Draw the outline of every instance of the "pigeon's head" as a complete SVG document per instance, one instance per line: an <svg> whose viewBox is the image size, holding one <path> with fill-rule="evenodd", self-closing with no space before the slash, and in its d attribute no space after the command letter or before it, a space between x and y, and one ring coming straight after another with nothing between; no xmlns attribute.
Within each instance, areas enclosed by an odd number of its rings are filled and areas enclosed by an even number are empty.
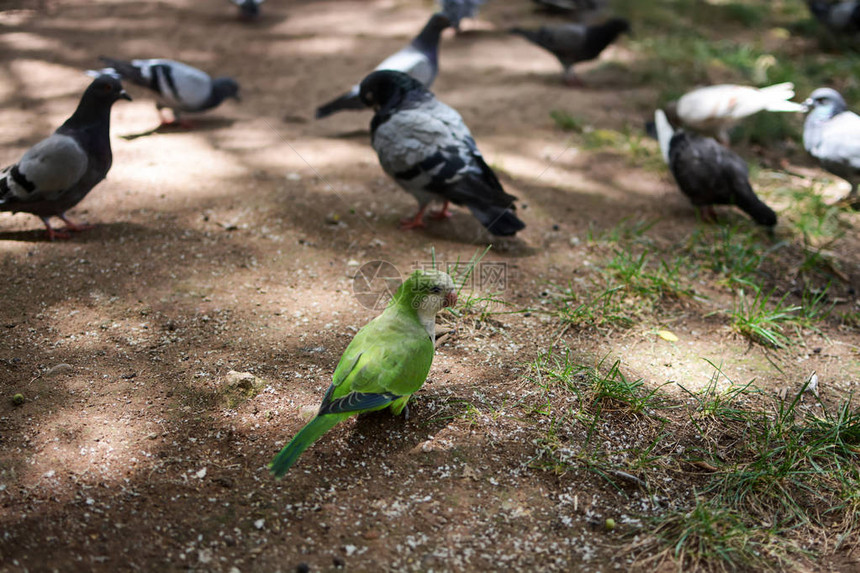
<svg viewBox="0 0 860 573"><path fill-rule="evenodd" d="M213 80L212 88L213 94L221 101L228 98L232 98L237 101L241 101L239 84L235 79L228 77L224 77Z"/></svg>
<svg viewBox="0 0 860 573"><path fill-rule="evenodd" d="M124 89L120 81L117 76L109 73L105 73L96 76L94 80L87 89L83 98L89 101L111 104L120 99L124 99L131 101L132 99Z"/></svg>
<svg viewBox="0 0 860 573"><path fill-rule="evenodd" d="M810 96L803 104L811 115L815 115L824 118L830 118L846 110L847 108L845 101L837 91L831 88L818 88L812 92Z"/></svg>
<svg viewBox="0 0 860 573"><path fill-rule="evenodd" d="M437 270L418 270L413 273L399 288L393 300L400 304L405 304L415 309L421 314L434 315L443 308L455 306L457 301L456 285L450 276L444 272Z"/></svg>
<svg viewBox="0 0 860 573"><path fill-rule="evenodd" d="M370 73L361 83L359 97L364 105L378 111L383 108L395 105L403 99L406 94L417 91L426 91L422 84L417 80L402 72L390 70L381 70Z"/></svg>

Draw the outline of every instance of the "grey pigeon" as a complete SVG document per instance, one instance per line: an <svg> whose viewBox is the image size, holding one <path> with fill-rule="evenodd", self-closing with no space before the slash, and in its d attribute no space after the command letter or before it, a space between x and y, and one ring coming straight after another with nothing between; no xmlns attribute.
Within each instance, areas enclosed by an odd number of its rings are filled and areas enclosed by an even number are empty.
<svg viewBox="0 0 860 573"><path fill-rule="evenodd" d="M260 5L266 0L229 0L234 4L238 6L239 10L239 18L246 20L253 20L259 17L260 11Z"/></svg>
<svg viewBox="0 0 860 573"><path fill-rule="evenodd" d="M850 192L842 201L855 205L858 201L858 182L860 182L860 116L848 110L845 101L838 92L830 88L817 88L804 103L809 112L804 124L803 140L805 149L818 161L824 169L848 182L851 186Z"/></svg>
<svg viewBox="0 0 860 573"><path fill-rule="evenodd" d="M384 70L371 73L360 83L360 99L376 111L371 123L371 140L382 167L402 188L417 199L420 208L415 216L402 222L402 229L423 227L423 214L432 201L443 201L443 207L434 217L441 218L451 216L447 209L449 202L466 206L479 221L494 235L509 236L526 227L514 214L514 197L505 192L496 176L484 160L460 115L452 108L438 101L420 82L401 72Z"/></svg>
<svg viewBox="0 0 860 573"><path fill-rule="evenodd" d="M438 52L440 39L442 31L451 25L447 16L437 13L432 16L418 35L414 38L410 44L387 58L377 66L374 70L395 70L408 74L423 84L427 88L431 87L438 73ZM359 85L357 83L346 93L318 108L315 117L321 119L338 112L346 110L358 110L366 108L359 98Z"/></svg>
<svg viewBox="0 0 860 573"><path fill-rule="evenodd" d="M458 32L460 31L460 23L462 19L470 18L472 19L476 17L479 8L487 0L438 0L442 13L448 18L453 28Z"/></svg>
<svg viewBox="0 0 860 573"><path fill-rule="evenodd" d="M842 33L852 33L860 30L860 2L856 1L832 2L825 0L808 0L807 3L810 11L816 19L832 31Z"/></svg>
<svg viewBox="0 0 860 573"><path fill-rule="evenodd" d="M160 116L163 108L169 108L174 112L173 121L162 120L162 125L171 125L178 123L188 126L188 122L183 122L180 118L181 112L202 112L216 107L229 97L240 101L239 84L231 77L211 78L206 72L180 62L166 59L138 59L127 61L105 57L99 57L109 68L103 69L100 73L115 73L137 85L148 88L159 95L157 106Z"/></svg>
<svg viewBox="0 0 860 573"><path fill-rule="evenodd" d="M95 79L85 91L75 112L50 136L30 148L17 163L0 171L0 211L31 213L41 218L46 228L49 239L70 237L69 231L86 230L87 226L73 224L64 213L80 202L107 174L112 164L112 156L109 135L111 106L120 98L131 100L118 79L108 75L101 75ZM58 231L52 228L49 221L52 216L60 217L67 225L65 230Z"/></svg>
<svg viewBox="0 0 860 573"><path fill-rule="evenodd" d="M556 56L565 69L564 76L566 82L572 86L583 86L582 81L576 76L573 67L576 63L596 59L604 49L622 33L631 31L628 20L621 18L613 18L602 24L590 26L583 24L574 23L550 26L543 26L536 30L531 30L520 28L512 28L510 32L524 37L531 42L543 48Z"/></svg>
<svg viewBox="0 0 860 573"><path fill-rule="evenodd" d="M747 164L741 157L711 138L679 131L675 132L662 110L656 110L655 121L661 152L681 190L699 210L703 219L712 221L717 218L712 205L735 205L748 214L759 224L769 227L776 226L777 215L757 197L750 184Z"/></svg>

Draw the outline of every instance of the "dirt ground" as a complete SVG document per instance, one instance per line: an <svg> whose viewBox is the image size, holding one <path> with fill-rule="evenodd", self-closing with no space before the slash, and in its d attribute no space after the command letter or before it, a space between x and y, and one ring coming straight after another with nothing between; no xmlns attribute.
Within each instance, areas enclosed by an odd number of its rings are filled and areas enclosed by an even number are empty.
<svg viewBox="0 0 860 573"><path fill-rule="evenodd" d="M629 374L654 387L672 379L692 388L709 382L713 369L702 357L722 360L725 375L772 389L797 386L815 369L836 398L857 386L859 335L833 326L807 346L776 358L732 334L722 323L679 305L667 320L682 342L672 345L654 335L654 322L623 331L562 330L542 313L510 314L461 325L448 314L431 374L406 421L382 415L342 424L308 450L284 481L273 481L265 466L304 422L301 411L318 405L340 355L357 329L376 314L357 303L351 278L365 261L389 261L404 273L430 261L469 260L489 239L465 209L420 231L400 232L396 223L416 207L382 172L368 141L369 113L345 113L317 122L313 108L340 93L419 30L431 8L430 2L400 0L267 2L261 21L242 25L226 1L0 2L0 164L9 164L68 117L89 80L80 71L98 66L97 56L174 58L241 82L243 99L197 119L197 129L123 140L158 121L148 93L131 87L134 102L117 102L112 117L114 165L108 177L70 215L98 226L67 241L47 242L37 217L0 213L0 569L7 571L133 570L276 571L612 570L629 568L634 557L623 551L652 500L633 485L619 492L593 472L538 470L540 428L532 413L540 392L528 379L529 363L546 350L569 348L580 356L620 358ZM548 116L551 109L569 110L604 128L640 125L656 101L654 86L627 84L625 66L636 57L622 42L582 69L590 88L573 92L561 84L555 59L500 31L522 19L536 20L527 1L491 2L458 38L446 31L435 93L460 111L509 192L518 196L526 229L516 239L498 243L483 260L506 272L501 297L518 309L544 307L547 288L586 276L593 253L585 238L631 220L660 220L650 232L655 241L668 245L692 233L699 223L665 172L637 170L615 155L578 149ZM834 247L850 280L837 288L844 308L855 308L852 285L859 277L857 241L852 235ZM843 554L828 557L821 566L848 572L857 562ZM694 487L700 474L678 475L677 490ZM607 517L619 523L613 532L603 526Z"/></svg>

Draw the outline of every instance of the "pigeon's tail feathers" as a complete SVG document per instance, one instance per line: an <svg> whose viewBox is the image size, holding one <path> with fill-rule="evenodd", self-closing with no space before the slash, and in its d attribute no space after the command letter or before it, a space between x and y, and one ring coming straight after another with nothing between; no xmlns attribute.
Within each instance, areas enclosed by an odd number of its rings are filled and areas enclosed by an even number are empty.
<svg viewBox="0 0 860 573"><path fill-rule="evenodd" d="M666 115L663 110L657 109L655 112L655 124L657 136L662 156L667 164L669 163L669 155L670 143L674 134L674 130L668 120Z"/></svg>
<svg viewBox="0 0 860 573"><path fill-rule="evenodd" d="M494 235L499 236L510 236L514 235L519 231L525 228L525 224L519 219L511 209L503 206L482 204L482 205L471 204L467 206L472 213L487 230Z"/></svg>
<svg viewBox="0 0 860 573"><path fill-rule="evenodd" d="M357 91L351 89L351 91L319 107L316 111L315 115L316 119L321 119L338 112L348 110L361 110L366 108L359 97Z"/></svg>
<svg viewBox="0 0 860 573"><path fill-rule="evenodd" d="M745 175L742 176L739 174L735 182L735 202L738 207L752 217L757 223L767 227L772 227L776 225L777 221L777 215L771 208L758 198L749 183Z"/></svg>
<svg viewBox="0 0 860 573"><path fill-rule="evenodd" d="M765 109L772 112L788 112L801 113L806 111L806 108L800 103L789 101L775 101L769 104Z"/></svg>
<svg viewBox="0 0 860 573"><path fill-rule="evenodd" d="M802 112L805 108L799 103L789 101L795 94L793 82L785 82L759 89L759 94L766 100L765 110L773 112Z"/></svg>
<svg viewBox="0 0 860 573"><path fill-rule="evenodd" d="M130 62L103 56L100 56L99 59L122 78L140 85L148 86L149 82L141 73L140 69Z"/></svg>
<svg viewBox="0 0 860 573"><path fill-rule="evenodd" d="M348 415L341 415L329 414L316 417L300 430L298 434L277 454L270 464L269 468L276 478L280 478L293 466L301 454L325 433Z"/></svg>

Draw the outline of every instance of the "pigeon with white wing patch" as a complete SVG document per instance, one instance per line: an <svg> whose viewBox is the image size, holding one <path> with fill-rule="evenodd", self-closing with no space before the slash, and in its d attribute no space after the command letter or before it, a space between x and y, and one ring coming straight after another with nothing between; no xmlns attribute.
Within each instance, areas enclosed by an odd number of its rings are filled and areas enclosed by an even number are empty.
<svg viewBox="0 0 860 573"><path fill-rule="evenodd" d="M414 78L427 88L431 87L438 73L439 44L442 31L451 25L450 21L444 14L437 13L432 16L418 35L409 45L387 58L377 66L374 70L396 70L407 74ZM330 102L319 107L316 111L315 118L321 119L338 112L348 110L360 110L365 108L359 97L360 86L356 84L349 91Z"/></svg>
<svg viewBox="0 0 860 573"><path fill-rule="evenodd" d="M159 100L156 105L163 125L172 125L178 123L186 127L190 127L189 123L180 119L180 114L186 112L203 112L217 107L228 98L240 101L239 86L235 79L228 77L213 78L205 72L184 63L166 59L138 59L127 61L105 57L99 57L109 68L100 71L104 73L114 73L135 84L149 89L158 94ZM164 119L161 113L164 108L172 109L175 118L171 121Z"/></svg>
<svg viewBox="0 0 860 573"><path fill-rule="evenodd" d="M49 239L70 237L69 231L86 230L89 226L73 224L64 213L75 206L107 175L112 163L112 155L109 136L111 106L119 99L130 99L117 78L103 74L95 79L85 91L74 114L50 136L30 148L17 163L0 171L0 211L31 213L41 218L46 228ZM59 231L52 228L49 218L57 216L67 224L66 229Z"/></svg>
<svg viewBox="0 0 860 573"><path fill-rule="evenodd" d="M371 123L372 144L386 173L419 202L419 209L415 216L402 222L403 229L423 227L423 214L432 201L441 201L444 205L435 218L448 217L448 203L466 206L491 234L510 237L526 226L514 213L516 198L506 193L492 170L484 160L460 115L452 108L440 102L415 79L401 72L383 70L374 72L361 82L360 100L376 111Z"/></svg>

